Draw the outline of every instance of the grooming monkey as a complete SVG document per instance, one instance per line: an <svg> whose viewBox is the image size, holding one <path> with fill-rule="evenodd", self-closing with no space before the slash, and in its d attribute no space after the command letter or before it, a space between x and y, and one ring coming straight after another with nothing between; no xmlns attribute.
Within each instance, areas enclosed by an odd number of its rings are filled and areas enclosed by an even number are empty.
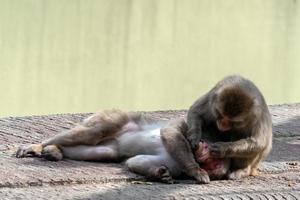
<svg viewBox="0 0 300 200"><path fill-rule="evenodd" d="M190 153L182 148L179 149L175 148L185 136L193 149L197 149L200 140L207 142L212 143L209 148L210 155L216 158L224 158L231 159L229 179L238 179L250 175L257 175L257 165L268 155L272 147L272 125L271 116L263 96L254 83L240 76L228 76L219 82L206 94L198 99L190 108L187 115L187 122L188 130L184 136L176 135L176 140L174 135L164 132L161 135L167 150L176 161L182 164L186 171L197 168L198 164L191 157ZM203 180L207 180L207 175L203 175Z"/></svg>
<svg viewBox="0 0 300 200"><path fill-rule="evenodd" d="M50 160L57 161L66 158L75 160L96 161L119 161L127 159L125 163L131 171L145 176L151 179L168 183L172 183L172 176L176 177L183 173L195 178L199 182L208 182L203 180L203 174L209 175L211 179L219 179L226 175L229 169L230 161L225 159L214 159L210 158L208 150L208 144L200 142L196 151L193 153L188 143L183 136L187 130L187 125L184 119L178 119L167 124L164 122L152 121L141 115L136 113L123 112L118 110L108 110L99 112L87 118L79 125L74 128L53 137L39 144L33 144L26 146L19 147L16 153L16 157L38 156ZM176 148L182 149L188 151L182 154L190 156L189 159L194 161L194 156L201 167L207 170L207 172L199 167L189 171L185 171L181 169L182 163L176 162L166 150L160 136L161 132L167 132L167 135L173 135L172 139L176 138L176 136L183 137L176 144ZM171 146L172 140L167 143Z"/></svg>

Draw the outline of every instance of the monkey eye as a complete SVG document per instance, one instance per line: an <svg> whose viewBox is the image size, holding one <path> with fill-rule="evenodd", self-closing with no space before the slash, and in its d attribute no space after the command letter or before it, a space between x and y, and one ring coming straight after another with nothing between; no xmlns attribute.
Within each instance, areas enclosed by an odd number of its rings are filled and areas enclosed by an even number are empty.
<svg viewBox="0 0 300 200"><path fill-rule="evenodd" d="M243 121L235 121L234 123L233 121L233 126L237 129L243 128L245 126L245 122Z"/></svg>
<svg viewBox="0 0 300 200"><path fill-rule="evenodd" d="M236 124L244 124L242 123L246 120L241 119L238 119L231 121Z"/></svg>

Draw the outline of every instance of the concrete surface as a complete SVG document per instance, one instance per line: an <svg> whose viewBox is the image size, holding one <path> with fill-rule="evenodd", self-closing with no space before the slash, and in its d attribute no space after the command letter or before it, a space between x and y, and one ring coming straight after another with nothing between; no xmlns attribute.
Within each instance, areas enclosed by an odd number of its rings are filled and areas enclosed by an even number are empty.
<svg viewBox="0 0 300 200"><path fill-rule="evenodd" d="M125 199L300 199L300 103L290 105L282 105L270 106L274 125L274 147L270 155L260 168L261 172L258 177L251 177L236 181L214 181L207 185L196 185L193 180L180 180L178 184L170 185L148 182L141 177L129 172L120 164L88 162L82 162L67 160L59 162L51 162L36 158L30 158L18 159L14 157L15 149L21 144L38 142L63 130L68 129L88 115L89 114L75 114L6 118L0 119L0 199ZM186 111L162 111L158 112L150 112L144 113L154 118L167 120L171 118L185 115Z"/></svg>

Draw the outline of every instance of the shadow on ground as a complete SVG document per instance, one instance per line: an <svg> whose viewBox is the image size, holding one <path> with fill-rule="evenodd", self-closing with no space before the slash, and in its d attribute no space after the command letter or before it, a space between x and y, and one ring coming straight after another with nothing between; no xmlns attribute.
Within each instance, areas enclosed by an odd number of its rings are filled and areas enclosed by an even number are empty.
<svg viewBox="0 0 300 200"><path fill-rule="evenodd" d="M295 160L299 161L300 159L300 116L295 116L290 119L286 121L277 123L274 123L273 131L274 135L273 140L273 148L270 154L267 158L266 160L269 161L286 161Z"/></svg>

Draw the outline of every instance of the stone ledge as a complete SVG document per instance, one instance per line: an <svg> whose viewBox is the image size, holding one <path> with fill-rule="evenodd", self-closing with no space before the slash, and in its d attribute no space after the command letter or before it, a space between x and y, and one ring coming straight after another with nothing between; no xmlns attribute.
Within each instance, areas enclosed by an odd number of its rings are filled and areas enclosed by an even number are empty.
<svg viewBox="0 0 300 200"><path fill-rule="evenodd" d="M269 106L272 114L274 127L274 146L270 155L260 168L262 172L259 177L251 177L238 181L214 181L208 185L197 185L192 181L181 181L180 184L171 185L143 182L143 178L127 171L121 164L85 162L66 160L59 162L51 162L35 158L16 159L13 154L19 144L38 142L63 130L73 127L78 122L90 114L69 114L42 116L0 118L0 197L7 199L12 199L23 196L27 199L31 198L52 199L71 199L75 198L98 199L123 199L122 195L128 199L132 198L139 199L144 197L158 199L164 198L168 199L197 198L208 199L212 196L216 199L280 199L284 197L288 199L299 199L300 179L300 104ZM170 111L143 112L147 115L155 119L167 120L172 118L185 116L186 110ZM134 183L142 183L137 185Z"/></svg>

